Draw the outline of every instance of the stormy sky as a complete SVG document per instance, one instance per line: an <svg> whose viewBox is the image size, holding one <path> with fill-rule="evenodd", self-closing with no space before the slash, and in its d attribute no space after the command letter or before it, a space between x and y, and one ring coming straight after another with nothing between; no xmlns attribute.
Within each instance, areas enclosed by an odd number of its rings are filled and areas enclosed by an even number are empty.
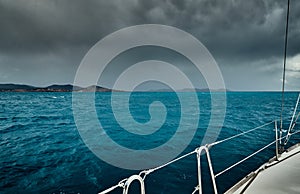
<svg viewBox="0 0 300 194"><path fill-rule="evenodd" d="M28 84L38 86L45 86L53 84L65 84L72 83L77 69L82 59L91 47L104 37L117 30L134 25L143 24L161 24L173 26L183 30L193 35L205 45L217 62L221 70L227 88L233 90L281 90L281 85L287 0L151 0L25 0L0 0L0 83L11 83ZM300 0L291 0L287 66L287 89L300 91Z"/></svg>

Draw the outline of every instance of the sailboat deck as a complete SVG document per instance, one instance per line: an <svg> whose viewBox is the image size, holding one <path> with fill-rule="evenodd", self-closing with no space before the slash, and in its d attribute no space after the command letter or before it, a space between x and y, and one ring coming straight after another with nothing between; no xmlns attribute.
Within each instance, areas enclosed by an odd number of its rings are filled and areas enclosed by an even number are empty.
<svg viewBox="0 0 300 194"><path fill-rule="evenodd" d="M253 172L246 177L225 193L227 194L235 194L239 193L252 194L268 193L277 194L284 194L288 193L291 194L296 193L300 193L300 144L296 144L296 145L290 148L285 152L281 154L278 161L274 159L260 167L259 169Z"/></svg>

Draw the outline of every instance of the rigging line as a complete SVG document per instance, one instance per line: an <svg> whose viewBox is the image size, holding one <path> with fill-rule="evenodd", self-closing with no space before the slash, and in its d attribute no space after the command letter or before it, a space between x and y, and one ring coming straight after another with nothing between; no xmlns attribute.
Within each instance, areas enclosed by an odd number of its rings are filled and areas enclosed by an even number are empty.
<svg viewBox="0 0 300 194"><path fill-rule="evenodd" d="M116 186L113 186L97 194L106 194L111 192L117 188L121 186L118 185L114 185Z"/></svg>
<svg viewBox="0 0 300 194"><path fill-rule="evenodd" d="M126 179L121 180L118 184L111 187L97 194L106 194L111 192L117 188L119 187L124 188L125 184L126 180L127 182L127 177Z"/></svg>
<svg viewBox="0 0 300 194"><path fill-rule="evenodd" d="M143 171L140 173L145 173L147 175L153 172L169 165L175 162L177 162L177 161L182 159L195 153L196 153L196 151L197 149L193 151L181 156L166 163L160 166L150 169Z"/></svg>
<svg viewBox="0 0 300 194"><path fill-rule="evenodd" d="M300 115L300 112L298 112L298 114L294 122L293 123L291 130L291 132L294 128Z"/></svg>
<svg viewBox="0 0 300 194"><path fill-rule="evenodd" d="M294 120L298 107L299 102L300 98L300 93L299 93L295 107L293 113L289 127L287 134L287 136L284 142L284 144L285 146L288 142L290 137L290 133L291 131L294 127L298 118L299 114L297 115L296 120Z"/></svg>
<svg viewBox="0 0 300 194"><path fill-rule="evenodd" d="M247 160L253 156L269 147L276 142L276 141L277 140L273 141L267 145L253 153L249 155L243 159L235 163L222 171L216 174L215 177L216 178L229 170L243 162Z"/></svg>
<svg viewBox="0 0 300 194"><path fill-rule="evenodd" d="M228 167L222 171L216 174L215 177L216 178L221 175L224 174L224 173L238 165L252 157L262 151L269 147L278 141L279 140L274 140L276 141L273 141L268 144L260 149L249 155L243 159L239 161ZM296 131L290 134L291 136L296 134L299 133L300 133L300 129L299 131ZM287 137L288 135L285 136L280 138L281 139L283 139Z"/></svg>
<svg viewBox="0 0 300 194"><path fill-rule="evenodd" d="M300 130L296 131L290 134L293 135L300 133Z"/></svg>
<svg viewBox="0 0 300 194"><path fill-rule="evenodd" d="M288 33L288 28L289 14L290 4L290 0L288 0L287 12L286 21L285 38L284 56L283 72L282 85L282 99L281 106L280 127L280 131L282 134L283 122L283 118L282 120L283 115L284 103L284 97L285 85L286 63L287 49Z"/></svg>
<svg viewBox="0 0 300 194"><path fill-rule="evenodd" d="M214 143L209 144L209 147L215 146L216 145L227 141L235 138L246 134L258 129L262 128L269 125L273 123L275 121L270 121L272 122L266 123L264 124L255 128L249 130L242 133L240 133L236 135L232 136L222 140L214 142Z"/></svg>
<svg viewBox="0 0 300 194"><path fill-rule="evenodd" d="M285 139L284 145L286 145L289 140L292 136L292 135L296 134L300 132L300 130L298 131L296 131L292 133L288 133L286 136L286 141ZM294 124L293 128L295 126Z"/></svg>
<svg viewBox="0 0 300 194"><path fill-rule="evenodd" d="M300 98L300 92L298 96L298 97L294 110L292 118L290 124L288 132L289 133L292 127L292 125L294 121L295 116L297 111Z"/></svg>

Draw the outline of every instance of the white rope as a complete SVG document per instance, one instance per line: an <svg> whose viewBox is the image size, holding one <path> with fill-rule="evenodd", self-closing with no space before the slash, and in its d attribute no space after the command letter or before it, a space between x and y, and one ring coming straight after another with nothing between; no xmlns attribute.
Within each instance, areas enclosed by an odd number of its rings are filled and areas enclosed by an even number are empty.
<svg viewBox="0 0 300 194"><path fill-rule="evenodd" d="M279 160L279 149L278 142L279 144L278 139L278 129L277 120L275 120L275 142L276 140L275 148L276 160Z"/></svg>
<svg viewBox="0 0 300 194"><path fill-rule="evenodd" d="M294 133L289 133L291 132L287 133L285 142L284 143L285 146L288 142L290 138ZM295 121L294 121L290 131L292 131L294 128L296 124L297 119L298 120L300 113L299 111L299 114L297 116Z"/></svg>
<svg viewBox="0 0 300 194"><path fill-rule="evenodd" d="M277 140L276 140L274 141L273 141L267 145L260 149L248 156L234 164L230 166L224 170L215 175L215 177L217 177L221 175L234 167L245 161L255 155L269 147L273 144L276 143ZM290 134L290 136L294 135L295 134L300 133L300 129L299 131L297 131L293 133ZM285 136L280 138L283 139L285 138L289 135L287 135Z"/></svg>
<svg viewBox="0 0 300 194"><path fill-rule="evenodd" d="M172 160L169 162L157 167L143 171L139 174L145 173L143 174L147 175L153 172L169 165L177 161L182 159L195 153L197 153L197 150L201 147L199 147L195 149L195 150L173 160ZM251 132L258 129L262 128L269 125L273 123L275 121L272 121L270 122L257 127L241 133L225 139L218 141L208 145L207 147L209 148L213 146L224 142L229 140L240 136Z"/></svg>
<svg viewBox="0 0 300 194"><path fill-rule="evenodd" d="M199 191L199 194L202 194L202 186L201 169L201 154L203 150L206 153L207 161L212 182L214 191L214 194L218 194L215 178L213 170L213 168L209 152L209 145L204 145L206 146L202 146L196 149L197 155L197 160L198 178L198 186L194 189Z"/></svg>
<svg viewBox="0 0 300 194"><path fill-rule="evenodd" d="M292 133L291 132L291 136L296 134L299 133L300 133L300 130L299 130L297 131L296 131Z"/></svg>
<svg viewBox="0 0 300 194"><path fill-rule="evenodd" d="M99 193L100 194L106 194L110 192L119 187L119 185L114 185L116 186L113 186Z"/></svg>
<svg viewBox="0 0 300 194"><path fill-rule="evenodd" d="M123 194L128 194L129 188L132 182L135 180L139 181L140 185L140 188L141 194L145 194L145 189L144 178L143 178L139 175L133 175L131 176L130 176L126 182L124 187L123 190Z"/></svg>
<svg viewBox="0 0 300 194"><path fill-rule="evenodd" d="M214 146L218 144L222 143L235 138L246 134L258 129L262 128L269 125L273 123L275 121L272 121L270 122L257 127L241 133L230 137L216 142L210 144L210 146Z"/></svg>
<svg viewBox="0 0 300 194"><path fill-rule="evenodd" d="M125 186L125 182L128 180L126 179L128 178L124 179L118 183L118 184L107 189L97 194L106 194L114 190L119 187L123 188L123 190Z"/></svg>
<svg viewBox="0 0 300 194"><path fill-rule="evenodd" d="M193 151L181 156L162 165L151 169L145 170L140 172L139 175L134 175L136 176L140 176L142 179L143 180L145 179L147 175L153 172L169 165L175 162L191 155L195 153L197 149ZM122 187L124 189L126 184L127 184L128 179L123 179L123 180L118 183L118 184L107 189L99 193L100 194L106 194L110 192L119 187ZM143 177L141 176L144 175Z"/></svg>
<svg viewBox="0 0 300 194"><path fill-rule="evenodd" d="M295 120L291 129L291 132L295 126L298 119L300 115L300 110Z"/></svg>
<svg viewBox="0 0 300 194"><path fill-rule="evenodd" d="M290 123L288 132L290 132L292 125L292 124L294 120L295 116L298 106L300 98L300 92L298 96L298 97L294 110L292 118Z"/></svg>
<svg viewBox="0 0 300 194"><path fill-rule="evenodd" d="M262 148L248 156L236 163L230 166L224 170L215 175L215 177L217 177L221 175L234 167L245 161L253 156L267 148L276 142L276 140L272 142Z"/></svg>
<svg viewBox="0 0 300 194"><path fill-rule="evenodd" d="M197 185L192 193L193 194L194 194L200 189L199 184L198 187Z"/></svg>
<svg viewBox="0 0 300 194"><path fill-rule="evenodd" d="M285 146L288 142L290 137L290 133L292 129L292 127L296 113L297 111L300 98L300 93L299 93L295 107L293 113L290 123L289 128L287 134L287 136L285 140L284 144ZM298 120L298 115L297 118Z"/></svg>
<svg viewBox="0 0 300 194"><path fill-rule="evenodd" d="M169 165L177 161L182 159L195 153L196 153L196 151L198 148L197 149L193 151L179 157L164 164L160 166L150 169L140 172L142 173L139 174L144 173L146 175L147 175L153 172Z"/></svg>

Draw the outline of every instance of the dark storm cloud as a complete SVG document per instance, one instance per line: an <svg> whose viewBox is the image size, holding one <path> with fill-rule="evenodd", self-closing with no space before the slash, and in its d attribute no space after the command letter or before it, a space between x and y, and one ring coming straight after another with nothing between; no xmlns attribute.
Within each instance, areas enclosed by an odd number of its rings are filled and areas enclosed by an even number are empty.
<svg viewBox="0 0 300 194"><path fill-rule="evenodd" d="M105 36L121 28L133 25L152 23L171 25L187 31L195 36L206 46L216 59L220 66L250 66L265 66L262 71L273 72L270 67L277 65L283 54L284 33L287 1L281 0L161 0L45 0L25 0L0 0L0 55L13 58L17 56L40 54L48 56L45 58L66 57L62 60L66 66L74 67L78 65L81 59L91 46ZM300 37L300 1L291 0L291 13L289 35L289 45L288 56L295 56L299 53ZM72 58L68 63L67 57Z"/></svg>
<svg viewBox="0 0 300 194"><path fill-rule="evenodd" d="M50 0L46 1L30 0L23 4L22 1L18 0L16 1L1 1L0 10L0 15L1 35L0 39L1 45L1 49L7 51L11 50L24 51L51 49L64 46L79 46L94 43L96 37L96 41L102 36L110 32L115 24L118 16L114 16L113 12L118 12L114 6L106 3L99 3L95 1L80 1L76 0L68 1L60 1Z"/></svg>
<svg viewBox="0 0 300 194"><path fill-rule="evenodd" d="M227 1L205 0L190 0L186 1L178 0L144 0L140 1L134 0L121 1L71 0L60 1L56 0L39 1L35 0L28 0L25 5L22 0L0 0L1 50L20 50L24 51L50 49L67 46L90 46L104 36L125 26L148 23L160 23L175 26L188 31L204 42L212 52L222 55L230 54L240 56L257 56L281 55L285 22L285 12L286 6L284 1L276 1L272 0L264 1L260 0L248 1L243 0ZM294 55L299 51L298 46L300 42L299 33L300 21L296 19L299 15L300 3L292 0L290 34L290 54Z"/></svg>

